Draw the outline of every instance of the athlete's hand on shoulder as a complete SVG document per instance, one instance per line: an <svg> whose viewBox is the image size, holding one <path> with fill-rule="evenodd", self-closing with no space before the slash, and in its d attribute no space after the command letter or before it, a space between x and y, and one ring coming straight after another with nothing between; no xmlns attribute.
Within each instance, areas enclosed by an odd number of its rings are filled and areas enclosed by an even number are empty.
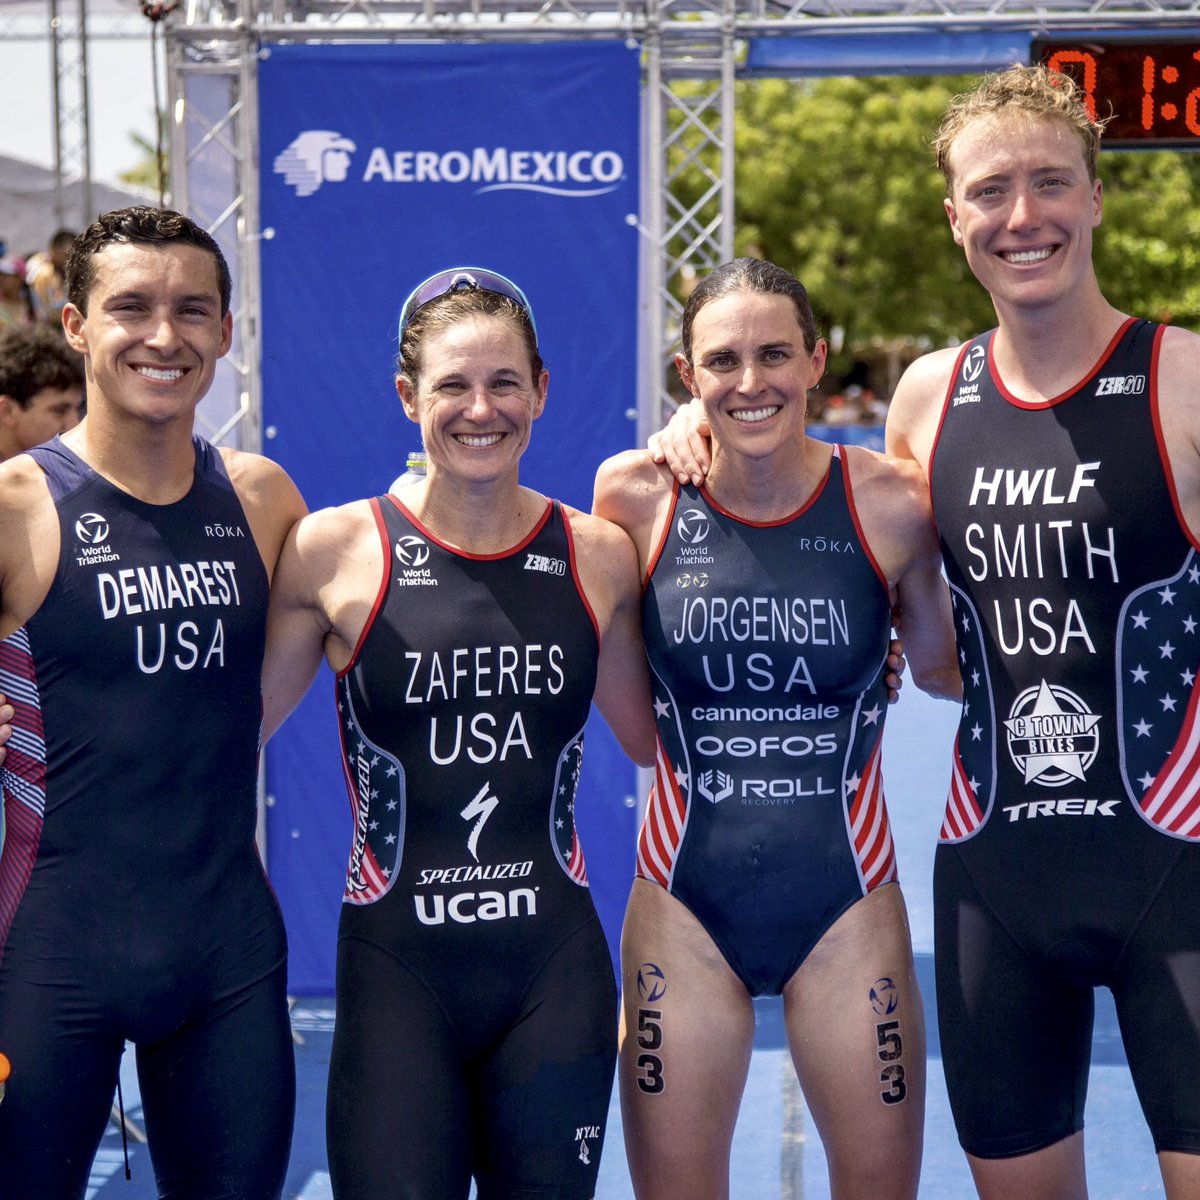
<svg viewBox="0 0 1200 1200"><path fill-rule="evenodd" d="M687 403L680 405L664 429L652 435L648 441L648 448L655 462L665 463L680 483L690 482L697 486L702 484L711 464L711 453L709 441L711 433L701 402L696 398Z"/></svg>
<svg viewBox="0 0 1200 1200"><path fill-rule="evenodd" d="M895 638L890 641L888 656L885 661L886 668L885 681L888 691L888 704L895 704L899 698L900 691L903 685L903 676L907 665L904 653L902 639Z"/></svg>
<svg viewBox="0 0 1200 1200"><path fill-rule="evenodd" d="M0 766L4 763L7 753L7 744L13 732L12 722L15 716L15 711L12 705L8 703L7 698L0 693Z"/></svg>

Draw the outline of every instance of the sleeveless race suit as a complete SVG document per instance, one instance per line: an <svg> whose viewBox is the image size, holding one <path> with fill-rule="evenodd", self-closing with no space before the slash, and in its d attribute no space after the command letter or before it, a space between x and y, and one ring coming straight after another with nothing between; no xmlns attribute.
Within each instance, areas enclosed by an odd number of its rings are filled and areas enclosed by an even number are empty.
<svg viewBox="0 0 1200 1200"><path fill-rule="evenodd" d="M191 491L176 504L148 505L108 483L57 439L30 452L43 470L58 512L61 537L56 574L40 610L0 646L0 688L17 710L3 775L5 835L0 867L0 1045L14 1069L0 1113L0 1189L14 1196L83 1197L95 1149L107 1124L124 1040L135 1041L144 1114L161 1195L204 1198L280 1195L287 1166L294 1095L293 1060L286 1006L284 926L255 849L257 759L267 576L246 518L215 448L195 438L196 471Z"/></svg>
<svg viewBox="0 0 1200 1200"><path fill-rule="evenodd" d="M750 523L722 509L705 490L678 486L663 541L652 560L643 605L644 634L651 667L659 746L655 783L639 842L638 875L668 889L696 916L751 994L778 993L839 915L869 891L897 877L883 793L880 754L887 699L883 676L891 625L888 587L858 527L842 452L835 448L827 477L800 512L774 523Z"/></svg>
<svg viewBox="0 0 1200 1200"><path fill-rule="evenodd" d="M329 1084L328 1139L332 1180L337 1197L465 1198L474 1172L481 1197L592 1197L615 1061L616 991L607 947L591 900L572 816L585 726L595 682L598 641L595 621L578 580L569 526L561 506L553 503L524 542L501 554L477 557L444 546L392 496L371 501L387 564L382 587L350 664L336 681L345 771L356 826L339 931L338 1010Z"/></svg>
<svg viewBox="0 0 1200 1200"><path fill-rule="evenodd" d="M1093 988L1103 983L1114 992L1132 1074L1158 1150L1200 1151L1200 1109L1193 1082L1200 1070L1200 927L1193 912L1200 883L1200 789L1196 674L1200 660L1200 559L1182 524L1157 425L1156 366L1162 328L1130 319L1084 382L1046 405L1026 405L1007 391L993 364L990 333L965 346L951 384L931 464L932 498L954 602L965 698L935 873L938 997L943 1055L960 1138L969 1153L994 1157L1031 1152L1081 1129L1090 1052Z"/></svg>

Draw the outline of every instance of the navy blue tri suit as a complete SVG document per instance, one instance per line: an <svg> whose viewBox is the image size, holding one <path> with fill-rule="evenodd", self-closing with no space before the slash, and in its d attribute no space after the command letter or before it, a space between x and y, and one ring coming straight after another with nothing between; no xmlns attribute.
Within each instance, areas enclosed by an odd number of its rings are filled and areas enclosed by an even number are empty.
<svg viewBox="0 0 1200 1200"><path fill-rule="evenodd" d="M1088 377L1068 393L1035 407L1009 394L991 359L992 333L963 348L947 397L931 465L932 499L952 591L966 702L956 744L950 793L935 869L938 1000L943 1055L960 1141L977 1157L1002 1157L1041 1149L1081 1129L1091 1044L1094 986L1112 988L1133 1078L1158 1151L1200 1152L1200 924L1195 917L1200 885L1200 689L1200 558L1182 523L1157 424L1156 370L1162 327L1129 319Z"/></svg>
<svg viewBox="0 0 1200 1200"><path fill-rule="evenodd" d="M696 916L751 994L778 993L827 930L851 904L897 875L883 792L880 753L887 702L884 670L891 625L888 587L861 533L842 451L835 448L827 476L801 511L777 522L752 524L722 509L705 490L677 486L663 542L652 558L643 604L643 627L651 668L659 744L655 784L639 842L638 875L669 890Z"/></svg>
<svg viewBox="0 0 1200 1200"><path fill-rule="evenodd" d="M616 1055L616 990L606 944L590 896L572 815L585 725L595 682L598 641L595 620L578 581L569 526L561 505L551 503L530 535L506 553L479 557L448 548L392 496L371 501L384 551L385 573L373 612L337 687L345 770L356 825L340 924L337 972L338 1013L330 1069L327 1140L333 1189L337 1198L465 1198L474 1173L481 1198L584 1200L593 1196Z"/></svg>
<svg viewBox="0 0 1200 1200"><path fill-rule="evenodd" d="M285 942L281 917L255 850L257 750L268 577L244 513L215 448L197 437L195 481L189 493L174 505L149 505L110 485L57 439L30 452L45 473L58 513L61 536L57 572L40 610L0 646L0 688L17 710L3 780L5 835L0 866L0 1045L14 1068L0 1112L0 1190L5 1196L60 1200L84 1196L94 1152L108 1121L124 1041L136 1042L140 1087L159 1195L211 1200L280 1195L289 1152L294 1098L294 1069L285 998Z"/></svg>

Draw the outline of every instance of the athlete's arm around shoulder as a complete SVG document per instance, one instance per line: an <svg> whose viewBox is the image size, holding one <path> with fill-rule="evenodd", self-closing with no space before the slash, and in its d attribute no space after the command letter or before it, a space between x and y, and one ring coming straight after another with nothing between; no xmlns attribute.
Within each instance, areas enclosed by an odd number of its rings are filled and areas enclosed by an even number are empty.
<svg viewBox="0 0 1200 1200"><path fill-rule="evenodd" d="M313 681L323 656L336 672L348 664L379 591L384 566L382 546L369 502L362 500L341 507L319 510L300 519L287 535L272 582L263 673L263 740L269 739L303 697Z"/></svg>
<svg viewBox="0 0 1200 1200"><path fill-rule="evenodd" d="M608 521L568 507L567 514L575 546L575 554L580 583L597 622L600 642L594 702L626 754L640 766L652 766L656 751L655 726L650 703L649 677L641 630L640 611L641 591L637 555L627 533Z"/></svg>
<svg viewBox="0 0 1200 1200"><path fill-rule="evenodd" d="M924 474L928 477L930 461L944 402L960 348L952 347L921 356L908 367L901 378L889 406L885 429L886 454L898 459L910 459L918 464Z"/></svg>
<svg viewBox="0 0 1200 1200"><path fill-rule="evenodd" d="M278 558L288 533L307 511L305 503L294 483L280 465L263 456L223 447L220 451L227 472L241 502L269 577L273 575Z"/></svg>
<svg viewBox="0 0 1200 1200"><path fill-rule="evenodd" d="M925 478L917 464L862 449L848 451L856 509L871 551L888 581L893 607L893 620L918 687L931 695L957 701L961 699L961 679L956 656L952 614L948 587L942 572L942 559L934 528Z"/></svg>
<svg viewBox="0 0 1200 1200"><path fill-rule="evenodd" d="M1168 458L1183 517L1193 542L1200 544L1200 335L1174 326L1164 332L1158 369L1158 400L1160 421Z"/></svg>
<svg viewBox="0 0 1200 1200"><path fill-rule="evenodd" d="M640 576L644 579L661 530L668 513L674 492L674 484L669 468L656 462L647 450L629 450L609 458L601 464L595 479L592 510L594 514L620 527L632 540L637 552Z"/></svg>
<svg viewBox="0 0 1200 1200"><path fill-rule="evenodd" d="M0 464L0 638L8 637L36 613L46 598L58 565L60 550L59 518L44 473L30 456L21 454Z"/></svg>

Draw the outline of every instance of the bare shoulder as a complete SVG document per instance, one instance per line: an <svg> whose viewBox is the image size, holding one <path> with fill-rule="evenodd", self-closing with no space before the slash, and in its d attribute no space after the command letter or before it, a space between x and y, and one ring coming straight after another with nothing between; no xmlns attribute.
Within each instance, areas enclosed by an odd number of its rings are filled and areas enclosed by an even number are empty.
<svg viewBox="0 0 1200 1200"><path fill-rule="evenodd" d="M1168 420L1191 433L1194 441L1200 433L1200 335L1178 327L1169 327L1164 331L1159 364L1159 404L1164 420Z"/></svg>
<svg viewBox="0 0 1200 1200"><path fill-rule="evenodd" d="M913 459L927 467L942 401L948 388L961 347L950 347L923 356L912 363L903 374L890 403L886 424L887 452L897 457Z"/></svg>
<svg viewBox="0 0 1200 1200"><path fill-rule="evenodd" d="M57 511L44 474L32 457L22 454L0 464L0 604L3 614L0 636L6 636L26 621L41 606L57 567L60 541Z"/></svg>
<svg viewBox="0 0 1200 1200"><path fill-rule="evenodd" d="M374 513L369 500L359 500L344 505L324 508L305 515L295 526L293 538L301 553L328 555L348 550L365 536L374 536L376 528Z"/></svg>
<svg viewBox="0 0 1200 1200"><path fill-rule="evenodd" d="M595 559L602 566L610 556L617 556L623 568L630 561L636 566L636 557L632 541L623 529L609 520L574 508L564 504L563 508L566 514L579 558Z"/></svg>
<svg viewBox="0 0 1200 1200"><path fill-rule="evenodd" d="M594 512L625 525L625 519L654 511L665 496L671 493L673 480L669 470L661 464L655 463L649 452L641 448L622 452L604 461L596 474Z"/></svg>
<svg viewBox="0 0 1200 1200"><path fill-rule="evenodd" d="M307 510L296 486L281 466L264 456L228 448L220 448L220 453L227 472L245 512L268 573L272 573L287 534Z"/></svg>
<svg viewBox="0 0 1200 1200"><path fill-rule="evenodd" d="M864 448L855 448L846 452L856 508L873 546L882 537L895 545L921 549L933 544L934 536L928 485L923 470L915 461L878 453Z"/></svg>

